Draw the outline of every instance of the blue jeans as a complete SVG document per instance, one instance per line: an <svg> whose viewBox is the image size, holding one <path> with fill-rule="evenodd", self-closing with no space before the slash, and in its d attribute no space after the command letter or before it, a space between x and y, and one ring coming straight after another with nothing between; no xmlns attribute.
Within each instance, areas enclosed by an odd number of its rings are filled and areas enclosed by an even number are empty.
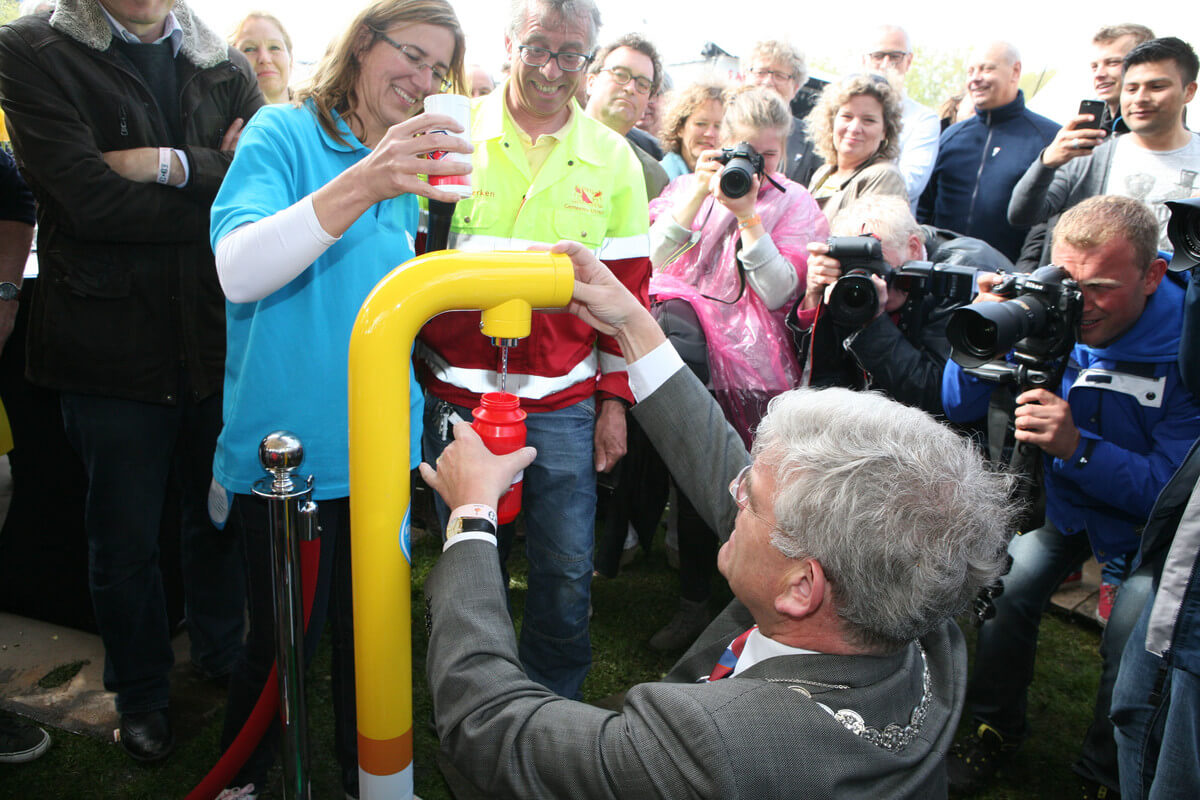
<svg viewBox="0 0 1200 800"><path fill-rule="evenodd" d="M526 423L528 444L538 449L537 459L524 471L523 508L526 530L526 554L529 566L528 585L518 653L527 675L563 697L580 699L582 684L590 668L589 603L593 561L596 484L593 457L595 418L594 401L590 399L556 411L529 414ZM453 406L430 395L426 399L423 443L425 460L433 463L452 437L452 427L442 423L449 407L467 421L472 419L469 409ZM511 525L501 531L500 554L502 566L511 545ZM438 497L437 508L443 530L450 512Z"/></svg>
<svg viewBox="0 0 1200 800"><path fill-rule="evenodd" d="M1142 614L1127 641L1116 686L1113 693L1112 718L1115 728L1120 770L1122 796L1131 800L1150 798L1195 798L1200 794L1200 679L1195 674L1174 667L1166 660L1146 651L1144 644L1152 602L1146 602Z"/></svg>
<svg viewBox="0 0 1200 800"><path fill-rule="evenodd" d="M1086 534L1064 536L1048 522L1044 527L1014 538L1008 550L1014 561L1010 573L1003 578L1005 591L996 601L996 616L980 627L973 670L968 687L967 703L975 720L989 725L1014 742L1021 740L1027 734L1027 692L1033 677L1040 618L1063 577L1079 569L1092 551ZM1115 789L1119 787L1115 743L1109 715L1113 690L1122 651L1150 591L1151 576L1148 570L1141 570L1126 578L1119 591L1100 645L1102 668L1092 719L1074 768L1081 776Z"/></svg>
<svg viewBox="0 0 1200 800"><path fill-rule="evenodd" d="M105 647L104 687L116 693L116 709L122 714L167 708L169 700L169 674L173 661L158 546L164 501L170 486L177 488L180 508L181 563L192 661L205 674L216 676L230 673L243 648L244 574L235 537L212 526L206 509L216 437L221 425L221 395L195 402L183 386L176 407L100 396L62 393L61 404L66 436L82 460L88 480L84 523L89 547L89 585L98 628Z"/></svg>

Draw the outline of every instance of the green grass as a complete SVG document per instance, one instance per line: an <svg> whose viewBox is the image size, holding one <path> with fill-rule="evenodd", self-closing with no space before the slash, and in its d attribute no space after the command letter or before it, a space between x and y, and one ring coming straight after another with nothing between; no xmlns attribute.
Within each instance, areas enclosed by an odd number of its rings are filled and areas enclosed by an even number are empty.
<svg viewBox="0 0 1200 800"><path fill-rule="evenodd" d="M1006 798L1059 798L1075 794L1075 782L1070 768L1088 723L1099 669L1097 632L1048 616L1043 621L1036 681L1030 696L1031 738L991 791L977 796L991 800ZM220 714L199 731L179 731L181 743L170 759L158 766L135 765L115 745L55 730L53 747L43 758L25 765L0 765L0 799L63 798L70 800L169 800L183 797L198 782L218 756ZM585 699L598 700L640 682L656 680L668 670L674 659L651 652L644 643L675 612L678 580L659 551L634 562L617 580L597 579L593 585L594 616L591 627L595 664L584 686ZM415 781L417 793L426 800L448 800L451 796L435 766L436 738L428 726L431 704L424 683L425 633L420 588L441 547L428 537L414 544L413 588ZM333 723L329 692L329 648L323 644L310 674L308 693L314 798L341 798L339 774L332 748ZM524 587L525 560L515 553L510 565L516 586ZM513 590L514 609L519 613L525 591L519 587Z"/></svg>

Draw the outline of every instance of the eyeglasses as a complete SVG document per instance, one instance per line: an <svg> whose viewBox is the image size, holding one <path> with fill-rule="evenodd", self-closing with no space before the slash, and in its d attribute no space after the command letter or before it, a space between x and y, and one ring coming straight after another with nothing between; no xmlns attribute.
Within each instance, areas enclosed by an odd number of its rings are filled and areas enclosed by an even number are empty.
<svg viewBox="0 0 1200 800"><path fill-rule="evenodd" d="M610 68L603 68L601 72L608 72L616 83L621 86L625 86L632 80L634 83L637 91L641 94L649 94L653 86L653 82L643 76L635 76L627 69L623 67L614 67Z"/></svg>
<svg viewBox="0 0 1200 800"><path fill-rule="evenodd" d="M766 69L755 69L748 71L750 75L757 79L763 79L769 76L774 79L780 81L787 81L795 79L795 74L787 73Z"/></svg>
<svg viewBox="0 0 1200 800"><path fill-rule="evenodd" d="M428 70L438 85L439 90L444 92L451 88L452 83L444 67L431 64L425 61L426 53L416 45L399 43L389 37L381 31L373 31L378 37L402 53L413 67L419 72Z"/></svg>
<svg viewBox="0 0 1200 800"><path fill-rule="evenodd" d="M746 511L774 528L775 524L750 508L749 488L747 483L753 464L747 464L735 477L729 485L729 492L739 509Z"/></svg>
<svg viewBox="0 0 1200 800"><path fill-rule="evenodd" d="M533 67L541 67L546 65L552 57L563 72L576 72L582 69L592 60L592 56L576 52L556 52L541 47L528 45L518 45L520 59L527 65Z"/></svg>
<svg viewBox="0 0 1200 800"><path fill-rule="evenodd" d="M906 51L876 51L868 54L868 57L872 62L879 63L887 61L898 63L902 61L909 53Z"/></svg>

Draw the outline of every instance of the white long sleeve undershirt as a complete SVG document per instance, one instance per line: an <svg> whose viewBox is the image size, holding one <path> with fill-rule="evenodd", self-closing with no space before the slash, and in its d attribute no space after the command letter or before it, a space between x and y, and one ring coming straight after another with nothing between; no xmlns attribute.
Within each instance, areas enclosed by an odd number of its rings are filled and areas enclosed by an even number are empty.
<svg viewBox="0 0 1200 800"><path fill-rule="evenodd" d="M220 284L228 300L237 303L253 302L264 298L286 285L302 273L333 244L341 238L328 235L317 218L311 193L291 206L272 215L240 226L224 236L218 243L215 252L216 267Z"/></svg>

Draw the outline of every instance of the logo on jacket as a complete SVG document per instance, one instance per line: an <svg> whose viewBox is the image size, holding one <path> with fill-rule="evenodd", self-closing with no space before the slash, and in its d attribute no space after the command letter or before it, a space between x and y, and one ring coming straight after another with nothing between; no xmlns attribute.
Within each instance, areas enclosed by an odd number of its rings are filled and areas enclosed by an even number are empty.
<svg viewBox="0 0 1200 800"><path fill-rule="evenodd" d="M573 191L568 197L565 207L578 211L585 212L593 216L607 214L603 200L603 191L590 189L575 184Z"/></svg>

